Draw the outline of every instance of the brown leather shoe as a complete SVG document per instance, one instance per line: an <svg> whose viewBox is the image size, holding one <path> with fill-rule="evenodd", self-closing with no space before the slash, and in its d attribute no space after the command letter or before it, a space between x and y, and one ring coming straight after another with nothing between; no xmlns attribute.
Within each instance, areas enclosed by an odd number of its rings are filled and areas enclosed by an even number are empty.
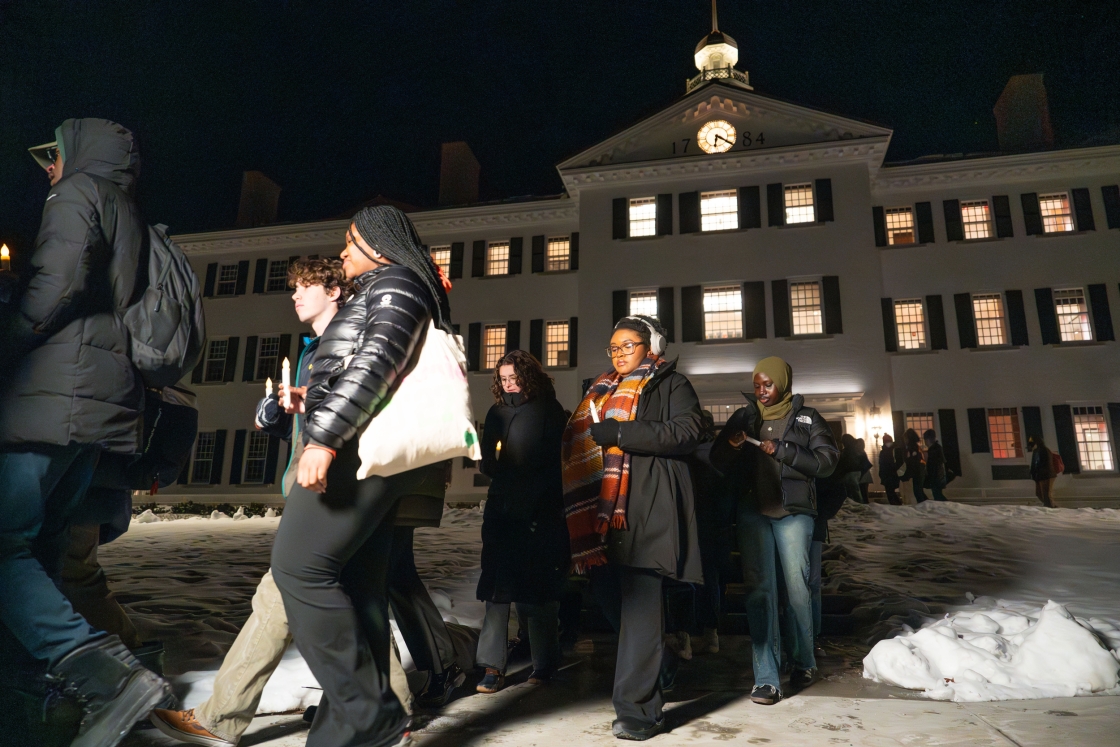
<svg viewBox="0 0 1120 747"><path fill-rule="evenodd" d="M214 734L201 725L195 716L194 709L183 711L157 709L151 712L150 719L151 723L165 735L182 742L210 747L236 747L236 743L224 739Z"/></svg>

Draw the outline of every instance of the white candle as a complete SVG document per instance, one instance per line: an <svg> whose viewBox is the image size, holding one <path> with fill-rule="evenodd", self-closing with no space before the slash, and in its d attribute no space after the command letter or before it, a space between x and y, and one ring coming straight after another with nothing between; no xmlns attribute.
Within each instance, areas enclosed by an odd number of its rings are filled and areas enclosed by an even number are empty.
<svg viewBox="0 0 1120 747"><path fill-rule="evenodd" d="M500 440L496 442L495 449L495 458L500 460L500 454L502 445Z"/></svg>
<svg viewBox="0 0 1120 747"><path fill-rule="evenodd" d="M6 244L0 247L0 270L6 271L10 270L10 251Z"/></svg>
<svg viewBox="0 0 1120 747"><path fill-rule="evenodd" d="M285 408L291 407L290 388L291 384L290 380L291 374L291 369L289 360L287 357L283 360L282 367L282 383L284 387L284 391L283 404Z"/></svg>
<svg viewBox="0 0 1120 747"><path fill-rule="evenodd" d="M270 377L266 379L265 392L266 390L266 397L273 395L273 383Z"/></svg>
<svg viewBox="0 0 1120 747"><path fill-rule="evenodd" d="M593 399L589 403L593 423L599 423L600 419L598 409Z"/></svg>

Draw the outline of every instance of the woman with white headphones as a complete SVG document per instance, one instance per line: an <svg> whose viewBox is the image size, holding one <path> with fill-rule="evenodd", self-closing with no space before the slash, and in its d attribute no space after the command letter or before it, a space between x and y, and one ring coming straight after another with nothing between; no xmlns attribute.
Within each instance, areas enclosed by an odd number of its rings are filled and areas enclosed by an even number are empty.
<svg viewBox="0 0 1120 747"><path fill-rule="evenodd" d="M691 583L703 583L691 477L684 458L695 449L701 427L699 399L689 382L665 356L665 333L655 319L643 316L629 316L616 323L607 352L614 367L593 383L566 426L562 444L564 499L575 572L591 574L593 591L608 620L620 632L613 697L617 717L612 730L618 739L645 740L664 730L663 699L659 678L662 669L664 625L662 579L666 577Z"/></svg>

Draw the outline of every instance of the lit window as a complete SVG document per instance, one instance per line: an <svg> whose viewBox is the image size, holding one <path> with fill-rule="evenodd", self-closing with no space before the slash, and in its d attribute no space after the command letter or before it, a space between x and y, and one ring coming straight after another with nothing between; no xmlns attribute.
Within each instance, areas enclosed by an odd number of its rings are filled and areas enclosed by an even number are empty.
<svg viewBox="0 0 1120 747"><path fill-rule="evenodd" d="M228 265L220 265L218 272L217 283L215 293L216 296L232 296L236 294L236 288L238 272L238 265L234 264Z"/></svg>
<svg viewBox="0 0 1120 747"><path fill-rule="evenodd" d="M267 281L266 292L280 292L288 289L288 260L275 260L270 262Z"/></svg>
<svg viewBox="0 0 1120 747"><path fill-rule="evenodd" d="M742 320L742 294L740 286L724 286L703 289L704 333L706 340L727 339L735 339L743 337Z"/></svg>
<svg viewBox="0 0 1120 747"><path fill-rule="evenodd" d="M905 415L905 426L907 430L912 429L922 438L927 430L934 430L934 412L907 412Z"/></svg>
<svg viewBox="0 0 1120 747"><path fill-rule="evenodd" d="M644 198L630 198L629 203L629 237L656 236L656 197L646 197Z"/></svg>
<svg viewBox="0 0 1120 747"><path fill-rule="evenodd" d="M509 274L509 242L496 242L488 244L486 271L486 276L497 276Z"/></svg>
<svg viewBox="0 0 1120 747"><path fill-rule="evenodd" d="M1102 407L1072 407L1079 456L1082 469L1087 471L1108 470L1114 469L1113 456L1109 440L1108 429L1105 420Z"/></svg>
<svg viewBox="0 0 1120 747"><path fill-rule="evenodd" d="M450 272L451 250L451 246L435 246L430 248L430 253L433 263L442 271L445 276L449 276Z"/></svg>
<svg viewBox="0 0 1120 747"><path fill-rule="evenodd" d="M197 436L194 459L191 475L191 483L210 483L211 474L214 457L216 434L212 432L199 432Z"/></svg>
<svg viewBox="0 0 1120 747"><path fill-rule="evenodd" d="M715 425L720 426L725 425L732 414L742 406L739 404L727 404L719 403L717 404L702 404L701 407L711 413Z"/></svg>
<svg viewBox="0 0 1120 747"><path fill-rule="evenodd" d="M981 200L977 201L964 202L960 204L963 227L963 232L965 240L987 238L991 237L990 212L987 201Z"/></svg>
<svg viewBox="0 0 1120 747"><path fill-rule="evenodd" d="M1044 233L1068 232L1073 231L1074 227L1070 209L1068 195L1064 193L1039 195L1039 205L1043 223L1043 229Z"/></svg>
<svg viewBox="0 0 1120 747"><path fill-rule="evenodd" d="M887 235L889 245L915 244L915 237L913 217L913 210L909 207L889 208L885 211L885 216Z"/></svg>
<svg viewBox="0 0 1120 747"><path fill-rule="evenodd" d="M248 441L245 458L243 476L243 483L264 483L269 438L267 434L257 431L249 431L248 436Z"/></svg>
<svg viewBox="0 0 1120 747"><path fill-rule="evenodd" d="M813 198L813 189L811 184L799 184L784 186L785 223L790 224L816 222Z"/></svg>
<svg viewBox="0 0 1120 747"><path fill-rule="evenodd" d="M973 295L972 300L977 336L978 346L994 346L1006 344L1006 338L1004 324L1004 311L1002 295L998 293L992 294L979 294Z"/></svg>
<svg viewBox="0 0 1120 747"><path fill-rule="evenodd" d="M926 347L926 337L923 305L921 299L909 299L894 301L894 309L898 343L899 347L906 350L922 349Z"/></svg>
<svg viewBox="0 0 1120 747"><path fill-rule="evenodd" d="M738 202L736 190L723 190L725 191L701 192L701 225L702 231L709 231L732 230L738 228Z"/></svg>
<svg viewBox="0 0 1120 747"><path fill-rule="evenodd" d="M547 240L546 262L545 269L550 272L557 271L565 271L571 269L570 248L570 237L554 237Z"/></svg>
<svg viewBox="0 0 1120 747"><path fill-rule="evenodd" d="M546 360L545 365L549 367L567 367L569 363L569 322L565 321L548 322L546 326Z"/></svg>
<svg viewBox="0 0 1120 747"><path fill-rule="evenodd" d="M657 291L631 291L629 299L629 310L628 315L632 316L643 315L658 318L658 304Z"/></svg>
<svg viewBox="0 0 1120 747"><path fill-rule="evenodd" d="M1023 456L1020 433L1018 414L1016 408L995 408L987 411L992 457L996 459L1004 459L1019 458Z"/></svg>
<svg viewBox="0 0 1120 747"><path fill-rule="evenodd" d="M792 317L792 335L822 334L823 330L823 323L821 305L820 283L816 281L796 282L790 284L791 311Z"/></svg>
<svg viewBox="0 0 1120 747"><path fill-rule="evenodd" d="M280 336L270 336L260 338L258 357L255 378L261 380L274 376L277 369L280 344Z"/></svg>
<svg viewBox="0 0 1120 747"><path fill-rule="evenodd" d="M224 380L225 374L226 360L228 349L228 340L211 340L208 347L204 379L205 382L220 382Z"/></svg>
<svg viewBox="0 0 1120 747"><path fill-rule="evenodd" d="M484 344L485 350L485 357L484 361L486 369L493 369L497 366L498 362L504 355L506 351L506 325L486 325L485 330Z"/></svg>
<svg viewBox="0 0 1120 747"><path fill-rule="evenodd" d="M1054 291L1054 298L1056 314L1062 342L1093 340L1093 336L1083 291L1080 287L1073 289L1058 289Z"/></svg>

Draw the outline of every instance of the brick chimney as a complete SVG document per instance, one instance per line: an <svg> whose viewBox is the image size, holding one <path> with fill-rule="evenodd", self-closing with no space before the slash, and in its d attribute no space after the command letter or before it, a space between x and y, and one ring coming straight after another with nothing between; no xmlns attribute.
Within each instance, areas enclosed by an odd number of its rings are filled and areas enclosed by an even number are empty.
<svg viewBox="0 0 1120 747"><path fill-rule="evenodd" d="M1000 150L1009 153L1041 150L1053 147L1054 142L1048 108L1048 101L1042 74L1012 76L999 98L993 110L996 120Z"/></svg>
<svg viewBox="0 0 1120 747"><path fill-rule="evenodd" d="M443 143L441 147L441 164L438 206L462 205L478 202L480 165L466 142L458 142Z"/></svg>
<svg viewBox="0 0 1120 747"><path fill-rule="evenodd" d="M281 187L259 171L245 171L243 176L238 214L235 226L240 229L271 224L277 222L278 204Z"/></svg>

